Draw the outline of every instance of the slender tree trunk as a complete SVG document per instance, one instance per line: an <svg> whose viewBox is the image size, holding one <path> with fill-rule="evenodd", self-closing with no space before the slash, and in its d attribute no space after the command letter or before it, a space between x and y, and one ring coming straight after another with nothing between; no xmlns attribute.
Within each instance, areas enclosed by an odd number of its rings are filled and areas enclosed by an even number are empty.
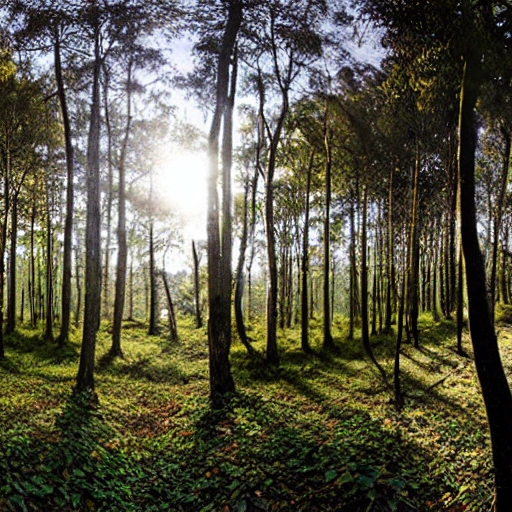
<svg viewBox="0 0 512 512"><path fill-rule="evenodd" d="M8 137L6 137L5 148L4 190L4 210L2 213L2 223L0 227L0 359L5 359L4 322L4 303L5 281L5 255L7 235L7 225L9 216L10 194L10 175L11 171L10 166L10 150Z"/></svg>
<svg viewBox="0 0 512 512"><path fill-rule="evenodd" d="M393 218L393 168L391 168L389 181L388 202L387 243L387 276L386 299L385 330L387 333L391 333L392 313L392 300L393 279L394 273L393 269L394 247Z"/></svg>
<svg viewBox="0 0 512 512"><path fill-rule="evenodd" d="M355 221L354 200L351 200L350 205L350 278L349 301L349 329L348 338L353 339L354 335L355 319L356 287L356 252L355 246L356 242Z"/></svg>
<svg viewBox="0 0 512 512"><path fill-rule="evenodd" d="M113 199L114 194L113 189L114 160L113 153L113 137L110 116L109 100L108 96L110 77L107 66L103 66L104 86L104 106L105 124L107 139L107 188L106 223L105 260L103 268L103 301L102 316L106 319L110 318L111 309L110 288L110 251L112 235L112 221ZM116 333L116 317L114 312L113 327L113 342L110 352L115 355L121 356L120 342L117 346L120 335ZM129 76L127 87L129 96L131 93L129 83L131 81ZM119 242L119 230L118 233L118 251L120 251ZM118 266L120 257L118 252ZM122 196L119 190L118 197ZM131 120L129 119L127 124L129 125ZM121 210L121 205L117 207ZM121 162L118 167L121 167Z"/></svg>
<svg viewBox="0 0 512 512"><path fill-rule="evenodd" d="M395 405L396 409L400 411L403 406L403 396L401 388L400 363L400 359L403 331L403 326L405 303L405 296L406 290L405 286L406 276L404 271L401 287L399 308L398 313L397 332L394 367L394 383Z"/></svg>
<svg viewBox="0 0 512 512"><path fill-rule="evenodd" d="M462 344L463 322L463 288L464 284L463 271L463 261L462 246L459 250L458 267L458 275L457 298L457 316L456 314L457 322L457 353L462 356L465 355Z"/></svg>
<svg viewBox="0 0 512 512"><path fill-rule="evenodd" d="M129 309L128 320L133 321L134 319L134 283L133 260L133 252L130 257L129 280Z"/></svg>
<svg viewBox="0 0 512 512"><path fill-rule="evenodd" d="M408 311L408 322L414 342L414 346L418 349L419 345L418 314L419 314L418 300L419 276L419 240L420 236L418 212L419 204L419 173L420 169L419 142L416 142L416 159L413 179L412 200L411 225L409 243L408 270L408 277L407 281L408 287L407 307Z"/></svg>
<svg viewBox="0 0 512 512"><path fill-rule="evenodd" d="M21 292L21 300L20 319L20 323L22 326L24 322L24 318L25 300L25 288L23 285Z"/></svg>
<svg viewBox="0 0 512 512"><path fill-rule="evenodd" d="M161 272L162 277L167 300L170 337L171 342L175 343L179 341L177 325L174 307L167 278L165 271Z"/></svg>
<svg viewBox="0 0 512 512"><path fill-rule="evenodd" d="M62 70L59 33L57 32L55 37L54 50L54 65L58 96L60 105L64 134L67 176L66 177L66 213L64 230L63 251L63 258L61 304L61 321L60 332L58 338L58 344L61 348L68 340L69 336L71 309L72 252L72 242L74 207L74 151L72 140L71 128L63 79Z"/></svg>
<svg viewBox="0 0 512 512"><path fill-rule="evenodd" d="M464 72L460 97L459 138L459 161L461 204L461 231L466 271L470 333L474 351L475 364L480 382L490 428L496 483L496 497L495 506L497 512L507 512L512 510L512 429L512 396L501 361L490 308L487 301L485 267L478 239L475 199L475 156L477 137L477 129L474 111L478 96L482 73L481 66L482 52L476 49L476 43L467 42L469 47L465 55Z"/></svg>
<svg viewBox="0 0 512 512"><path fill-rule="evenodd" d="M243 315L243 302L244 280L243 270L245 262L245 255L247 246L248 230L248 191L249 183L246 181L244 189L244 202L243 213L242 234L240 244L240 250L236 273L235 294L234 301L235 313L235 317L238 334L242 343L250 355L254 355L255 351L251 344L247 335Z"/></svg>
<svg viewBox="0 0 512 512"><path fill-rule="evenodd" d="M126 187L125 170L127 149L131 130L132 118L131 110L132 96L132 74L133 62L131 60L128 64L126 90L126 123L118 166L119 178L118 203L118 224L117 229L118 249L116 273L115 295L113 325L112 334L112 342L110 353L113 356L122 357L121 338L122 322L124 313L127 265L127 254L128 250L127 246L126 225ZM105 297L108 297L107 292Z"/></svg>
<svg viewBox="0 0 512 512"><path fill-rule="evenodd" d="M331 263L330 252L330 217L331 193L332 150L329 139L328 116L328 107L326 106L324 125L324 143L326 160L325 169L325 196L324 241L324 253L323 300L323 337L324 335L323 344L325 348L334 348L334 342L331 332L331 319L330 296L330 277L329 275Z"/></svg>
<svg viewBox="0 0 512 512"><path fill-rule="evenodd" d="M373 265L373 272L372 295L372 312L371 331L371 335L374 336L377 334L377 304L378 300L377 277L377 252L374 246Z"/></svg>
<svg viewBox="0 0 512 512"><path fill-rule="evenodd" d="M507 225L505 229L502 251L501 269L500 276L501 299L503 303L507 305L510 304L510 300L508 292L507 280L508 270L508 258L509 232L509 226Z"/></svg>
<svg viewBox="0 0 512 512"><path fill-rule="evenodd" d="M361 233L361 310L362 338L363 346L367 355L378 370L387 384L387 377L385 371L375 358L370 342L368 326L368 276L367 253L367 221L368 199L368 194L367 187L364 185L363 194L363 207Z"/></svg>
<svg viewBox="0 0 512 512"><path fill-rule="evenodd" d="M287 252L285 242L284 240L287 238L286 225L286 221L282 238L280 249L281 249L279 259L281 263L280 272L280 279L282 285L278 286L279 294L278 308L279 328L282 330L285 326L285 307L286 285L287 261Z"/></svg>
<svg viewBox="0 0 512 512"><path fill-rule="evenodd" d="M158 335L157 303L157 297L156 276L154 246L154 229L153 220L151 220L149 230L149 322L148 335Z"/></svg>
<svg viewBox="0 0 512 512"><path fill-rule="evenodd" d="M16 302L17 280L16 270L18 225L18 201L15 193L12 197L11 220L10 246L9 257L9 279L8 296L7 319L5 331L8 334L14 332L16 325Z"/></svg>
<svg viewBox="0 0 512 512"><path fill-rule="evenodd" d="M192 242L192 249L194 269L194 293L195 307L196 327L197 329L202 328L203 324L201 313L200 296L200 290L199 267L199 260L194 240Z"/></svg>
<svg viewBox="0 0 512 512"><path fill-rule="evenodd" d="M431 306L432 304L432 316L434 321L438 322L440 317L438 307L438 290L437 288L439 280L438 281L439 271L439 251L438 244L439 243L435 242L433 258L432 283Z"/></svg>
<svg viewBox="0 0 512 512"><path fill-rule="evenodd" d="M86 283L83 334L79 368L77 376L76 391L94 390L94 374L96 335L100 320L101 290L101 244L100 227L101 229L99 155L100 145L100 73L101 67L99 21L95 28L94 44L95 48L95 55L92 90L92 100L87 155L87 209L86 232L86 262L85 279Z"/></svg>
<svg viewBox="0 0 512 512"><path fill-rule="evenodd" d="M228 102L230 69L230 61L233 55L237 36L242 20L242 2L234 0L229 3L227 20L220 49L217 72L216 97L215 109L208 140L209 164L208 190L207 228L208 278L208 294L209 310L208 331L210 382L210 396L214 406L220 405L220 396L235 390L229 362L229 353L231 341L231 327L230 323L231 313L230 289L231 283L231 268L223 258L231 258L222 252L223 246L228 245L226 237L230 237L231 233L225 233L221 244L218 191L219 143L221 123ZM223 219L224 228L228 227L229 219ZM223 183L223 192L226 193L228 185ZM227 172L227 162L224 162L223 170ZM230 201L224 194L223 200ZM223 214L227 208L222 208Z"/></svg>
<svg viewBox="0 0 512 512"><path fill-rule="evenodd" d="M47 183L46 190L46 213L47 221L46 244L46 299L45 332L45 338L48 340L53 341L53 272L53 238L51 212L50 203L50 196L51 192L49 188L49 183Z"/></svg>
<svg viewBox="0 0 512 512"><path fill-rule="evenodd" d="M35 272L35 221L36 215L35 196L32 200L30 231L30 252L29 256L30 260L29 279L29 299L31 322L32 328L35 328L37 324L36 299Z"/></svg>
<svg viewBox="0 0 512 512"><path fill-rule="evenodd" d="M80 276L80 265L81 261L80 252L80 247L78 241L75 250L75 268L76 276L75 274L76 288L76 297L75 320L75 327L79 328L78 327L80 323L80 317L82 305L82 286Z"/></svg>
<svg viewBox="0 0 512 512"><path fill-rule="evenodd" d="M309 226L310 204L310 195L312 170L314 159L314 151L311 151L307 173L307 178L305 200L305 214L302 253L302 268L301 315L301 342L302 350L306 353L311 353L311 348L309 342L309 331L308 300L308 284L309 262Z"/></svg>

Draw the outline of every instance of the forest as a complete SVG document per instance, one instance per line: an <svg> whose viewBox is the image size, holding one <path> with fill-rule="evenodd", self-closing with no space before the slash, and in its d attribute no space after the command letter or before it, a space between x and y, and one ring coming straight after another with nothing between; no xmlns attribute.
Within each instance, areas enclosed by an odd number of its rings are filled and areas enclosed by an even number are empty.
<svg viewBox="0 0 512 512"><path fill-rule="evenodd" d="M512 189L509 185L512 147L512 7L508 0L3 0L0 5L0 511L404 511L512 511Z"/></svg>

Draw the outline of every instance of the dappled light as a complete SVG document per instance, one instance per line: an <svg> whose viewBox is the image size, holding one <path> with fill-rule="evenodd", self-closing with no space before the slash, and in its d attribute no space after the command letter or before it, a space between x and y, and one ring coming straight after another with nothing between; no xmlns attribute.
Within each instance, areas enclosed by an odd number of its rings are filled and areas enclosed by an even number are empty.
<svg viewBox="0 0 512 512"><path fill-rule="evenodd" d="M416 1L398 0L198 0L171 2L159 0L4 0L0 5L0 512L182 512L512 512L512 56L512 3L505 0Z"/></svg>

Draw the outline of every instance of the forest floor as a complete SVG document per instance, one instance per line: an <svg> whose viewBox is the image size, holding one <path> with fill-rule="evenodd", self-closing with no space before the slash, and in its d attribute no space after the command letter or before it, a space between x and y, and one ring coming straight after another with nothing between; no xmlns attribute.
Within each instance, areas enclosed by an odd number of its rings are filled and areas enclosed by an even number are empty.
<svg viewBox="0 0 512 512"><path fill-rule="evenodd" d="M196 330L189 319L180 320L180 342L172 345L165 336L147 337L145 325L126 323L123 338L124 359L108 360L109 337L107 325L99 332L97 380L98 407L91 409L70 398L78 365L80 332L72 343L60 350L41 340L40 333L22 329L7 340L7 359L0 364L0 511L16 511L216 511L442 511L487 511L491 508L493 484L489 440L484 410L467 336L465 342L468 358L455 354L455 329L451 322L434 323L427 317L421 318L421 349L405 344L401 361L406 403L401 413L395 410L391 394L363 353L360 340L347 341L341 322L335 321L333 331L338 350L326 353L320 349L321 325L314 322L311 338L315 354L307 357L300 350L300 333L296 330L280 331L281 367L271 368L250 359L238 341L232 348L232 366L238 389L221 410L213 413L208 402L208 353L205 329ZM372 337L375 354L390 374L393 362L394 336ZM512 375L512 332L502 326L500 341L506 371ZM264 340L264 332L254 328L250 334L257 340ZM264 341L255 341L254 347L263 353Z"/></svg>

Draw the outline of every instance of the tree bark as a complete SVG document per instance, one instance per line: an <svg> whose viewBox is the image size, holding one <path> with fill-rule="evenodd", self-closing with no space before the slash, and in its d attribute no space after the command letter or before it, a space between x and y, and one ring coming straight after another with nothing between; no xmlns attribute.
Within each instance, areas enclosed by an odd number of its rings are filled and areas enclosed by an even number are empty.
<svg viewBox="0 0 512 512"><path fill-rule="evenodd" d="M221 404L221 396L234 391L235 387L230 368L229 353L231 342L231 303L230 299L231 269L222 258L229 257L222 253L219 212L219 202L217 189L218 181L219 141L221 124L228 100L229 88L230 64L236 42L237 35L242 21L242 3L238 0L233 0L229 3L227 20L223 36L218 60L215 109L208 139L209 168L208 185L207 228L208 278L208 296L209 308L208 331L210 382L210 396L214 407ZM224 195L223 200L229 200Z"/></svg>
<svg viewBox="0 0 512 512"><path fill-rule="evenodd" d="M385 329L386 333L391 333L392 313L392 295L394 271L393 269L394 265L394 244L393 221L393 168L391 168L389 181L388 200L387 244L387 275L386 298Z"/></svg>
<svg viewBox="0 0 512 512"><path fill-rule="evenodd" d="M196 327L197 329L202 328L203 324L201 313L200 300L200 290L199 267L199 260L194 240L192 242L192 249L194 269L194 293L195 307Z"/></svg>
<svg viewBox="0 0 512 512"><path fill-rule="evenodd" d="M61 322L60 331L58 338L58 346L61 347L68 342L69 336L71 309L72 252L72 241L74 209L74 150L71 138L71 128L63 79L60 46L60 40L57 28L56 31L54 49L54 65L58 96L60 105L64 134L67 176L66 177L66 213L64 230L62 274Z"/></svg>
<svg viewBox="0 0 512 512"><path fill-rule="evenodd" d="M462 356L466 355L465 354L462 343L463 323L463 287L464 283L463 270L463 261L462 246L459 250L458 269L458 275L457 298L457 310L456 314L457 324L457 353Z"/></svg>
<svg viewBox="0 0 512 512"><path fill-rule="evenodd" d="M101 290L101 239L100 232L101 224L100 201L100 175L99 171L100 143L100 72L101 68L99 20L95 28L94 41L94 62L92 92L92 100L87 155L87 202L86 235L86 253L84 321L81 354L76 386L76 392L94 391L94 375L96 336L100 320Z"/></svg>
<svg viewBox="0 0 512 512"><path fill-rule="evenodd" d="M243 269L245 261L245 255L247 246L248 232L248 194L249 182L246 181L244 189L244 202L243 211L242 234L240 244L240 250L236 273L235 292L234 302L236 326L240 340L251 356L255 355L255 350L252 346L246 332L243 314L243 302L244 280Z"/></svg>
<svg viewBox="0 0 512 512"><path fill-rule="evenodd" d="M417 140L416 145L416 155L412 189L412 204L408 262L408 276L407 280L408 290L407 302L408 322L414 342L414 346L418 349L419 345L418 315L419 313L418 300L419 276L419 237L420 233L418 224L419 222L418 212L419 204L419 176L420 168L419 143Z"/></svg>
<svg viewBox="0 0 512 512"><path fill-rule="evenodd" d="M305 200L305 213L303 239L302 254L302 279L301 302L301 344L302 350L306 353L312 352L309 342L309 327L308 304L308 284L309 262L309 226L310 204L310 195L312 171L315 152L312 149L307 170L307 178Z"/></svg>
<svg viewBox="0 0 512 512"><path fill-rule="evenodd" d="M46 212L47 222L46 245L46 299L45 332L45 338L50 341L53 341L53 241L52 224L50 202L50 196L51 192L47 178L46 193Z"/></svg>
<svg viewBox="0 0 512 512"><path fill-rule="evenodd" d="M7 225L9 216L10 194L10 177L11 169L9 140L6 136L5 149L4 187L4 210L2 213L2 222L0 228L0 360L5 358L4 324L4 304L5 282L5 255L7 235Z"/></svg>
<svg viewBox="0 0 512 512"><path fill-rule="evenodd" d="M349 329L348 338L352 340L354 336L356 301L356 282L357 278L356 273L356 251L355 247L356 241L355 224L354 197L350 202L350 273L349 280L350 278L349 295Z"/></svg>
<svg viewBox="0 0 512 512"><path fill-rule="evenodd" d="M9 262L9 276L8 299L7 318L5 330L6 334L14 332L16 325L16 302L17 280L16 264L17 256L18 217L18 203L16 194L13 194L11 212L11 228L10 239Z"/></svg>
<svg viewBox="0 0 512 512"><path fill-rule="evenodd" d="M164 285L167 300L170 337L171 342L176 343L179 339L176 319L174 307L167 278L165 271L162 271L161 273Z"/></svg>
<svg viewBox="0 0 512 512"><path fill-rule="evenodd" d="M478 239L475 199L475 156L477 137L477 128L474 109L477 101L482 74L481 66L482 52L476 48L476 42L468 42L469 47L464 57L464 70L460 98L459 137L459 159L461 210L461 233L466 269L470 333L473 346L475 363L486 408L491 436L496 485L496 512L512 511L512 432L510 428L512 421L512 396L502 365L486 291L485 267Z"/></svg>
<svg viewBox="0 0 512 512"><path fill-rule="evenodd" d="M107 186L106 223L105 256L103 271L103 299L102 316L106 319L110 318L111 307L110 290L110 250L112 235L112 221L113 199L114 194L113 187L114 170L113 145L113 137L110 116L109 100L108 96L110 77L107 66L103 65L104 89L104 112L107 143ZM120 338L120 334L115 336L116 324L116 318L114 312L113 342L110 352L114 355L122 356L120 345L115 347L114 337ZM119 241L119 231L118 234L118 250L120 252ZM128 84L128 94L130 94L130 89ZM118 253L118 267L119 265L119 252ZM117 198L121 196L120 190ZM122 209L119 204L118 209Z"/></svg>
<svg viewBox="0 0 512 512"><path fill-rule="evenodd" d="M148 335L158 335L157 301L156 272L155 265L154 232L153 219L150 220L149 235L149 320Z"/></svg>
<svg viewBox="0 0 512 512"><path fill-rule="evenodd" d="M509 296L507 283L508 269L508 257L507 250L508 252L509 234L509 225L507 225L505 229L502 251L501 268L500 277L501 299L503 303L507 305L510 304L510 300Z"/></svg>
<svg viewBox="0 0 512 512"><path fill-rule="evenodd" d="M330 285L330 268L331 264L330 249L330 217L331 193L332 150L329 139L328 116L328 105L326 107L324 122L324 142L326 163L325 164L325 196L324 241L324 254L323 299L323 337L324 335L323 344L324 348L330 349L334 348L334 341L332 337L331 330Z"/></svg>
<svg viewBox="0 0 512 512"><path fill-rule="evenodd" d="M367 187L364 185L363 194L363 206L361 232L361 310L362 338L363 346L368 357L375 366L387 384L387 377L385 371L375 358L370 342L368 323L368 276L367 253L367 226L368 194Z"/></svg>
<svg viewBox="0 0 512 512"><path fill-rule="evenodd" d="M126 123L122 145L118 165L119 179L118 202L118 224L117 228L118 250L116 273L115 295L113 324L112 335L112 344L110 350L110 355L115 356L122 357L121 338L122 323L124 312L126 283L127 261L126 212L126 187L125 166L128 143L130 135L132 119L131 109L132 95L132 72L133 62L131 60L128 64L126 90L127 97L126 112Z"/></svg>

